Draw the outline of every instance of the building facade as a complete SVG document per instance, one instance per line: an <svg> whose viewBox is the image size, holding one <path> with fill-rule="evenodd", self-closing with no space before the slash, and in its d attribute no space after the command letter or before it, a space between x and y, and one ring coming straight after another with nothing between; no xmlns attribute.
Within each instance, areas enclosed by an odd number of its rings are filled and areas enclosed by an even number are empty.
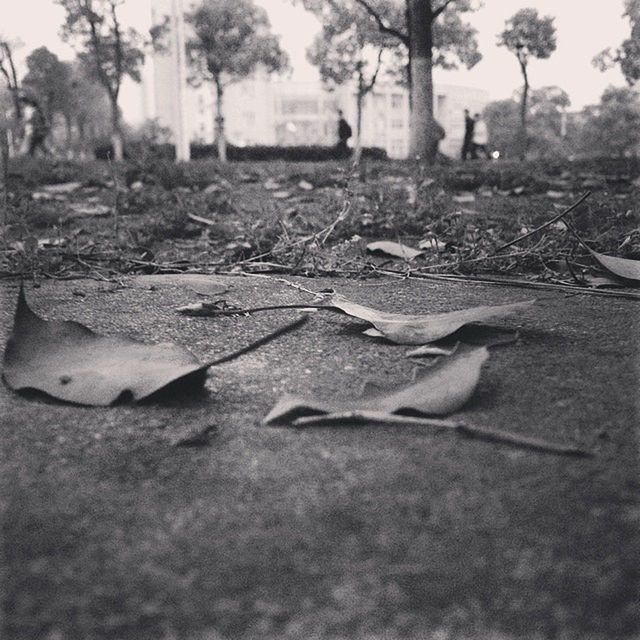
<svg viewBox="0 0 640 640"><path fill-rule="evenodd" d="M252 77L229 84L225 91L223 106L227 139L233 145L334 145L337 141L337 110L342 109L355 132L356 108L355 87L346 85L330 90L320 82L300 82L257 73ZM152 70L145 74L145 82L152 84L146 90L148 111L146 115L171 131L178 150L178 158L185 159L190 142L212 143L214 139L214 123L216 112L213 84L204 82L199 88L188 85L184 48L185 36L182 0L153 0L153 24L161 23L166 15L169 19L170 37L165 52L153 54L151 61ZM362 145L384 148L391 158L406 158L409 151L409 97L407 89L390 82L379 82L365 98L362 119ZM441 152L453 156L459 155L464 133L464 109L468 108L472 113L481 112L488 101L488 94L480 89L440 84L435 87L434 109L436 118L444 128L446 135L440 146Z"/></svg>

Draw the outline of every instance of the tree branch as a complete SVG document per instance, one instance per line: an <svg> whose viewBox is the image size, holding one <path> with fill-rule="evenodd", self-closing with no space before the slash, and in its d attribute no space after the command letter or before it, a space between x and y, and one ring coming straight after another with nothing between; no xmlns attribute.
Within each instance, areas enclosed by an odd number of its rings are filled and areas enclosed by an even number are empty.
<svg viewBox="0 0 640 640"><path fill-rule="evenodd" d="M455 0L445 0L444 4L439 7L432 12L433 20L437 19L437 17Z"/></svg>
<svg viewBox="0 0 640 640"><path fill-rule="evenodd" d="M410 41L408 34L406 34L390 26L386 25L379 13L374 8L368 4L367 0L356 0L357 3L365 9L370 16L374 19L378 26L379 31L395 37L401 41L405 46L409 47Z"/></svg>
<svg viewBox="0 0 640 640"><path fill-rule="evenodd" d="M378 53L376 67L374 72L369 83L365 85L363 90L362 95L365 95L370 92L373 88L376 82L381 66L381 62L384 49L380 48Z"/></svg>
<svg viewBox="0 0 640 640"><path fill-rule="evenodd" d="M110 0L110 5L114 31L114 47L116 74L114 90L115 97L117 98L119 93L122 76L122 58L123 56L121 35L119 22L117 17L115 0Z"/></svg>
<svg viewBox="0 0 640 640"><path fill-rule="evenodd" d="M94 53L97 71L101 83L107 91L112 101L116 98L108 76L104 67L101 52L101 43L96 24L96 15L93 11L91 0L84 0L83 6L87 21L89 23L90 35L90 39Z"/></svg>

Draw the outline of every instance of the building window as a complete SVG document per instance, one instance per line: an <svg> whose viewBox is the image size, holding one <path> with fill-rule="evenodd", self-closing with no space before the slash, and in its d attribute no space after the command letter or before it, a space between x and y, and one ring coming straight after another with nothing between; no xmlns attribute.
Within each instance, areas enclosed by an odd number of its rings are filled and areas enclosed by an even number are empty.
<svg viewBox="0 0 640 640"><path fill-rule="evenodd" d="M403 96L402 94L392 94L391 99L391 105L393 109L398 109L402 108L404 103Z"/></svg>
<svg viewBox="0 0 640 640"><path fill-rule="evenodd" d="M403 120L399 119L393 119L391 122L391 128L394 129L402 129L404 125Z"/></svg>
<svg viewBox="0 0 640 640"><path fill-rule="evenodd" d="M283 98L281 104L281 113L289 115L306 115L317 114L319 110L318 100L313 98Z"/></svg>

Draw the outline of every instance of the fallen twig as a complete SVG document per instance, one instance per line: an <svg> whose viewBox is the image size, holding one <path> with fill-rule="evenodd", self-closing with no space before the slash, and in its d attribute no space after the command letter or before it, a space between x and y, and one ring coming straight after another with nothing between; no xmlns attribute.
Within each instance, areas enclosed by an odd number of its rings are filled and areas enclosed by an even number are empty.
<svg viewBox="0 0 640 640"><path fill-rule="evenodd" d="M581 204L592 194L588 191L577 201L558 215L536 228L522 235L507 243L502 245L495 250L496 253L517 243L529 237L559 221L569 213L577 208Z"/></svg>
<svg viewBox="0 0 640 640"><path fill-rule="evenodd" d="M298 427L317 426L350 423L361 424L372 423L411 426L425 426L435 428L449 429L467 437L502 443L510 445L554 454L581 457L591 457L592 453L579 448L546 441L541 439L523 436L509 432L470 425L462 422L441 419L413 417L372 411L349 411L338 413L301 417L294 420L291 425Z"/></svg>
<svg viewBox="0 0 640 640"><path fill-rule="evenodd" d="M303 316L286 325L285 325L248 345L230 353L206 363L203 367L211 367L234 360L241 356L254 350L272 341L277 338L298 328L307 322L308 316Z"/></svg>
<svg viewBox="0 0 640 640"><path fill-rule="evenodd" d="M307 309L323 309L331 311L339 311L336 307L327 305L308 303L310 304L294 304L272 305L258 307L242 308L218 308L215 303L208 303L205 302L182 306L175 310L185 315L204 317L239 315L265 311L292 309L302 310Z"/></svg>
<svg viewBox="0 0 640 640"><path fill-rule="evenodd" d="M408 278L423 279L445 282L460 282L491 285L538 289L559 290L576 294L603 296L640 300L640 294L626 291L611 291L600 289L594 289L570 285L555 284L517 279L506 279L475 276L469 276L445 274L429 274L413 271L409 273L405 270L379 269L378 273L385 275L390 275L404 279Z"/></svg>

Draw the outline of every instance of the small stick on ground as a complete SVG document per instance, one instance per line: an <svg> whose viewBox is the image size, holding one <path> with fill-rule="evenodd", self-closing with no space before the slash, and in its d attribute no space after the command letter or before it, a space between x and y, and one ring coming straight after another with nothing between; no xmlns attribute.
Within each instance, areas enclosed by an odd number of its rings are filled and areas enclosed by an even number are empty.
<svg viewBox="0 0 640 640"><path fill-rule="evenodd" d="M178 312L186 315L204 317L242 315L257 312L277 310L294 309L302 310L307 309L323 309L331 311L339 311L337 308L329 305L315 304L311 303L307 304L293 304L275 305L235 309L234 308L224 309L217 308L215 303L196 303L196 304L184 306L177 309Z"/></svg>
<svg viewBox="0 0 640 640"><path fill-rule="evenodd" d="M286 325L285 325L248 345L226 355L206 363L202 368L207 368L231 361L264 345L304 325L308 320L308 316L304 316Z"/></svg>
<svg viewBox="0 0 640 640"><path fill-rule="evenodd" d="M535 234L543 229L548 227L556 222L560 221L566 215L577 208L581 204L592 194L589 190L577 201L558 215L536 228L497 248L494 253L497 253Z"/></svg>
<svg viewBox="0 0 640 640"><path fill-rule="evenodd" d="M413 417L370 411L350 411L339 413L302 417L294 420L291 425L298 427L317 426L350 423L364 424L369 423L410 426L424 426L454 431L464 436L492 442L497 442L547 453L581 457L588 457L594 454L578 448L520 435L509 432L486 428L455 421L441 419Z"/></svg>

